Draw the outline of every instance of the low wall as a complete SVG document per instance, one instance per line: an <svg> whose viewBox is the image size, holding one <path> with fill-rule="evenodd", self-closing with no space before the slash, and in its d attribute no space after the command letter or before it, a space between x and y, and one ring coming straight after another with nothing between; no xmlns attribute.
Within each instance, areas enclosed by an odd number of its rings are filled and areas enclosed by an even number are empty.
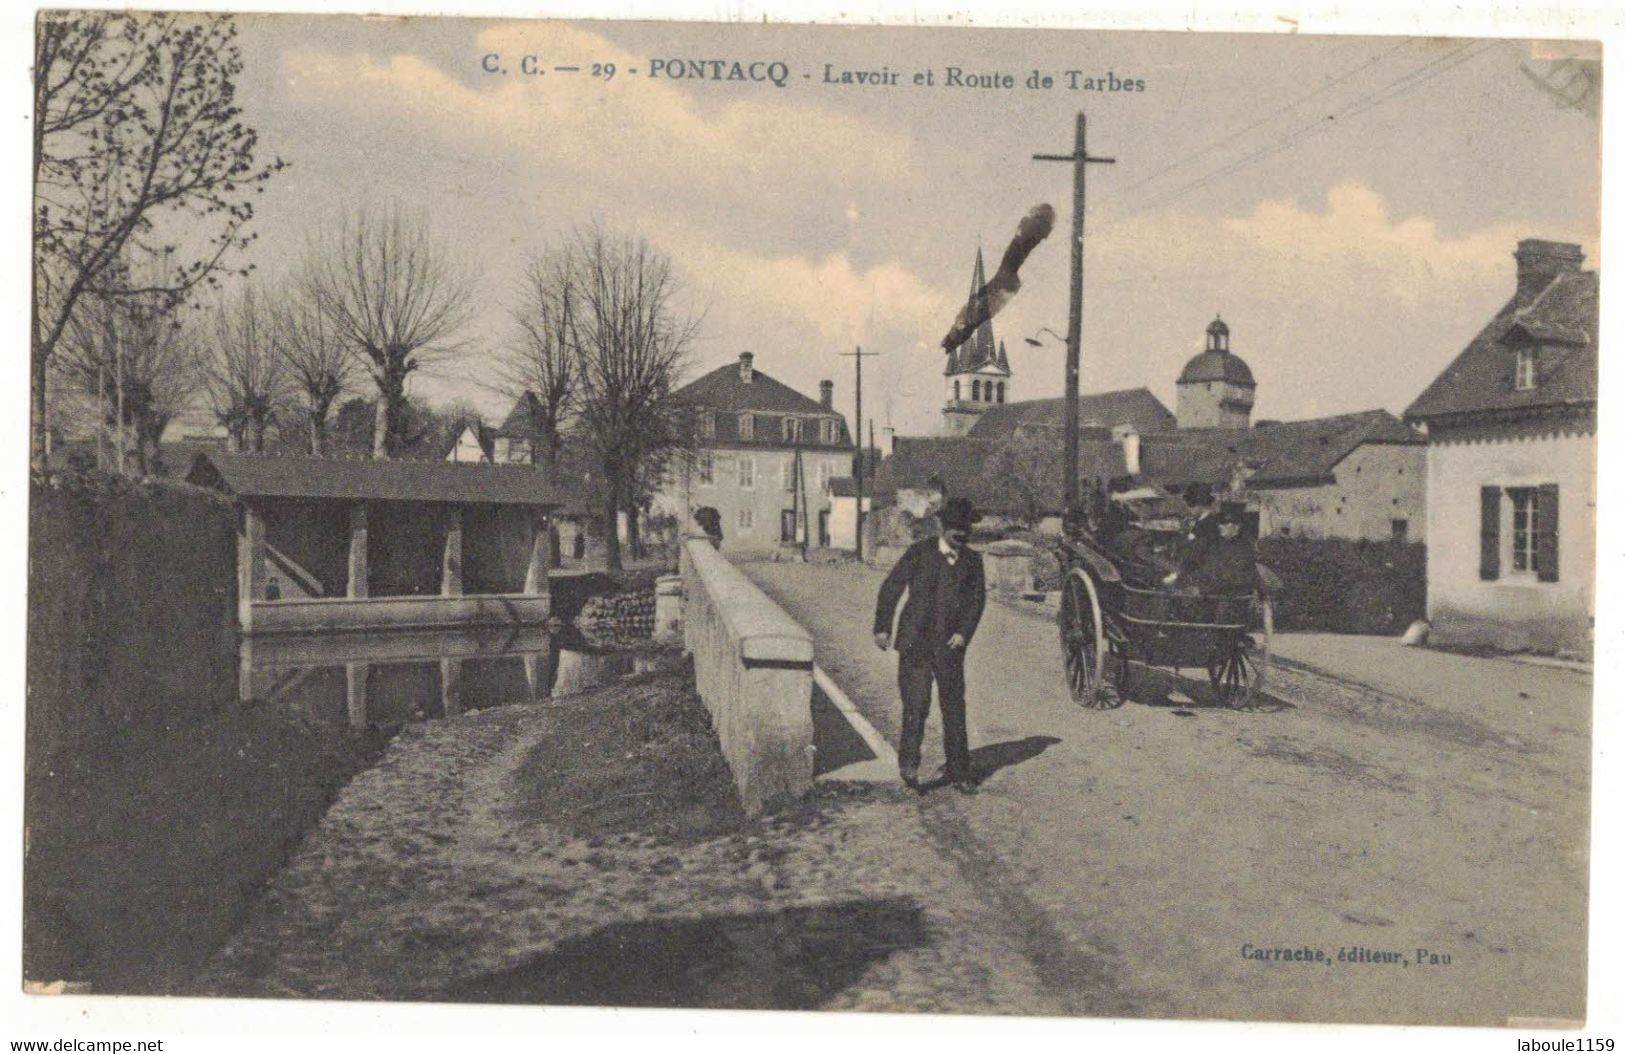
<svg viewBox="0 0 1625 1054"><path fill-rule="evenodd" d="M814 757L811 712L813 649L811 635L704 540L685 540L681 556L684 643L694 658L697 691L707 707L745 810L756 815L805 795L813 785Z"/></svg>
<svg viewBox="0 0 1625 1054"><path fill-rule="evenodd" d="M331 597L253 602L244 632L250 634L343 632L473 628L546 623L550 614L550 596L544 594L496 594L457 596L389 596L365 598Z"/></svg>

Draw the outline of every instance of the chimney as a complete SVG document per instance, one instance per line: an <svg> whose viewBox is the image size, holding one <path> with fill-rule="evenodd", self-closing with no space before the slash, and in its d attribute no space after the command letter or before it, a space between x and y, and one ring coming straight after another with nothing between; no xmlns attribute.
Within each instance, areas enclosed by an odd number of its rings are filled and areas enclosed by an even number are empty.
<svg viewBox="0 0 1625 1054"><path fill-rule="evenodd" d="M1534 300L1559 273L1580 271L1584 257L1579 245L1535 239L1526 239L1519 242L1514 256L1517 263L1517 278L1516 301L1519 306L1525 306Z"/></svg>
<svg viewBox="0 0 1625 1054"><path fill-rule="evenodd" d="M1133 425L1124 424L1116 426L1112 429L1113 439L1121 446L1124 460L1124 470L1127 475L1136 476L1140 474L1140 436Z"/></svg>
<svg viewBox="0 0 1625 1054"><path fill-rule="evenodd" d="M739 373L742 383L749 384L753 382L753 352L742 352L739 357Z"/></svg>
<svg viewBox="0 0 1625 1054"><path fill-rule="evenodd" d="M833 409L833 393L834 385L832 380L821 380L819 387L820 391L820 402L823 408L827 410Z"/></svg>

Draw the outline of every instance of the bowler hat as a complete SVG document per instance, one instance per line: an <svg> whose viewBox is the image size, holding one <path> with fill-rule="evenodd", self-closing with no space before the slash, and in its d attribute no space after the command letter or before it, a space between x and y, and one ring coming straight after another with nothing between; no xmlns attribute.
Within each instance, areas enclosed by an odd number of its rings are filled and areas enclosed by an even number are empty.
<svg viewBox="0 0 1625 1054"><path fill-rule="evenodd" d="M942 507L939 518L943 527L964 530L969 530L975 517L971 503L968 499L961 497L955 497L947 500Z"/></svg>

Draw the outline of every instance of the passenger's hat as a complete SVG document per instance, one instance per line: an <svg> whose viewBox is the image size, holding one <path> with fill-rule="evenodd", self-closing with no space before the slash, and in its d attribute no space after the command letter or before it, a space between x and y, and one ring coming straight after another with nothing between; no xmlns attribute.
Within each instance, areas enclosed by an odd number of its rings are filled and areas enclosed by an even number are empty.
<svg viewBox="0 0 1625 1054"><path fill-rule="evenodd" d="M947 500L942 508L939 518L944 528L969 530L975 517L972 505L968 499L961 497L955 497Z"/></svg>

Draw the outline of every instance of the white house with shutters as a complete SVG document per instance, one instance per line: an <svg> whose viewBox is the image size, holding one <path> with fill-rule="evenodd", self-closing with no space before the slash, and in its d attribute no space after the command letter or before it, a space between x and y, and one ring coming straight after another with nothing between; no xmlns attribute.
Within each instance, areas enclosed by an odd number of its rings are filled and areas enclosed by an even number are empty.
<svg viewBox="0 0 1625 1054"><path fill-rule="evenodd" d="M1428 612L1435 642L1518 649L1588 651L1595 609L1595 535L1598 362L1598 277L1582 268L1583 256L1578 245L1530 239L1518 243L1517 287L1513 297L1407 410L1405 418L1425 429L1427 437Z"/></svg>
<svg viewBox="0 0 1625 1054"><path fill-rule="evenodd" d="M717 368L673 393L674 402L685 408L693 431L689 453L674 459L652 505L656 512L673 514L685 530L694 528L696 511L706 507L717 511L723 534L724 553L762 556L786 547L829 547L832 536L831 511L832 481L852 475L854 446L844 417L833 410L833 382L821 381L819 400L813 400L755 368L753 353L745 352L734 362Z"/></svg>

